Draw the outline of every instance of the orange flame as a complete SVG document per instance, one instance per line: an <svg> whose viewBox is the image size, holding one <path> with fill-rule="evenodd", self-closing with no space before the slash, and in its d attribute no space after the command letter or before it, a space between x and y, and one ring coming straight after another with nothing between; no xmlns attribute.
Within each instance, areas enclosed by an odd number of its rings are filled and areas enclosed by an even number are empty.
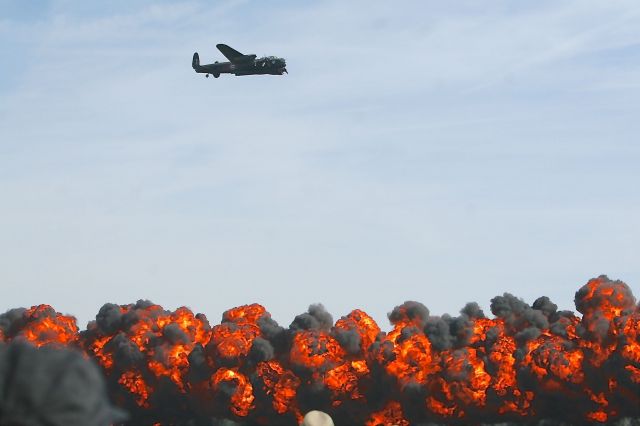
<svg viewBox="0 0 640 426"><path fill-rule="evenodd" d="M69 345L78 341L78 330L75 317L62 315L54 311L52 307L48 305L39 305L26 310L23 316L26 324L20 333L23 337L37 346L41 346L50 344Z"/></svg>

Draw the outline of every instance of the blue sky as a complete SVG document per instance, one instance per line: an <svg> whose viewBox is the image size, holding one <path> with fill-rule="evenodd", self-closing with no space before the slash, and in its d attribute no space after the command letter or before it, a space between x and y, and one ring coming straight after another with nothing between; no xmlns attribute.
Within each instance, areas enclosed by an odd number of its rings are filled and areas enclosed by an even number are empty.
<svg viewBox="0 0 640 426"><path fill-rule="evenodd" d="M128 303L144 297L171 309L186 305L217 322L225 308L259 301L285 326L311 303L322 302L336 319L357 307L366 310L386 329L386 313L405 300L421 300L434 314L455 313L468 301L477 301L487 310L489 299L508 290L530 303L538 296L547 295L562 308L574 310L573 293L590 278L604 273L627 282L639 296L640 185L640 5L635 1L523 1L302 2L284 1L154 2L0 1L0 207L0 275L3 291L0 310L43 303L77 316L82 327L105 302ZM224 42L245 53L285 56L290 75L207 79L190 69L192 52L198 51L203 63L222 59L214 44Z"/></svg>

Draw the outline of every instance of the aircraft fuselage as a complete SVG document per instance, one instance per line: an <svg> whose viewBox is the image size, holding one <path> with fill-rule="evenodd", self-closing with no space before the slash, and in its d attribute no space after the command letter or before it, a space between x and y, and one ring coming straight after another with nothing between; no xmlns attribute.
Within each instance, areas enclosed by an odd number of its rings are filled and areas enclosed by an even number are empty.
<svg viewBox="0 0 640 426"><path fill-rule="evenodd" d="M241 75L262 74L281 75L286 72L285 66L273 66L263 67L256 64L236 64L229 62L220 62L212 64L202 65L197 68L196 72L200 73L217 74L230 74Z"/></svg>

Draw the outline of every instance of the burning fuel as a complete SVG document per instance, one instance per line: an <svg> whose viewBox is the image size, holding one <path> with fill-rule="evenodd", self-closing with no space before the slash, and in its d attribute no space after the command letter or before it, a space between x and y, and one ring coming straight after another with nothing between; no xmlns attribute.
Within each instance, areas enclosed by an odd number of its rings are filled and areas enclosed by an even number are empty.
<svg viewBox="0 0 640 426"><path fill-rule="evenodd" d="M129 414L130 424L214 424L298 425L306 412L316 409L329 413L336 425L393 425L442 424L464 425L497 422L532 424L545 421L568 424L612 424L622 419L640 419L640 308L627 284L602 276L591 280L576 292L575 303L580 316L568 311L561 311L545 296L530 305L507 293L491 299L492 318L487 318L476 303L466 305L457 316L432 316L423 304L410 301L394 308L389 316L393 329L386 333L363 311L357 309L335 322L320 304L311 306L308 312L298 315L287 329L278 325L261 305L253 304L226 310L220 324L211 326L206 317L183 307L172 312L145 300L129 305L105 304L86 330L79 331L74 318L58 313L47 305L12 310L0 315L0 341L27 341L36 346L79 348L102 367L112 401Z"/></svg>

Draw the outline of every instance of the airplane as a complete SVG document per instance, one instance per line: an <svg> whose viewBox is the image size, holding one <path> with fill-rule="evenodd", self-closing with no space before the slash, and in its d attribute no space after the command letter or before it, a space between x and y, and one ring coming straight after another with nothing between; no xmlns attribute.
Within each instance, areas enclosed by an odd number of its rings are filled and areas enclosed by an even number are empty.
<svg viewBox="0 0 640 426"><path fill-rule="evenodd" d="M268 56L257 58L255 54L245 55L230 47L224 44L217 44L217 48L230 62L216 62L212 64L200 65L200 60L197 52L193 54L192 67L198 73L205 73L208 79L210 74L217 78L223 73L234 74L237 76L266 74L277 75L281 75L288 72L286 68L286 63L285 59L272 56Z"/></svg>

